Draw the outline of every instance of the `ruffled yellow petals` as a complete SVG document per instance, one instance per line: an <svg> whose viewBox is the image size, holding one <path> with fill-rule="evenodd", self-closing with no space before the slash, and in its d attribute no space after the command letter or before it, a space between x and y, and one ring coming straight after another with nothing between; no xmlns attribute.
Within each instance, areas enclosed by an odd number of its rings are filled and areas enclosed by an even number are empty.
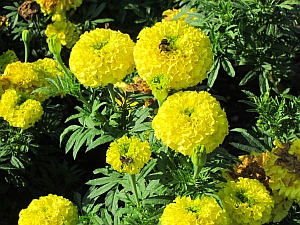
<svg viewBox="0 0 300 225"><path fill-rule="evenodd" d="M151 154L150 147L149 143L147 141L143 142L137 137L132 137L128 138L127 136L123 136L123 137L111 143L107 151L106 156L106 162L112 166L116 171L123 173L135 174L140 172L140 171L144 166L150 159Z"/></svg>
<svg viewBox="0 0 300 225"><path fill-rule="evenodd" d="M80 40L76 43L72 49L69 60L70 68L80 82L85 86L95 87L108 85L110 83L114 84L121 81L126 75L133 72L134 66L133 54L134 42L130 39L129 35L120 32L107 29L97 29L87 32L80 36Z"/></svg>
<svg viewBox="0 0 300 225"><path fill-rule="evenodd" d="M7 65L13 62L19 61L18 60L18 59L14 51L13 50L9 50L7 51L1 55L0 56L0 77L1 75L4 71Z"/></svg>
<svg viewBox="0 0 300 225"><path fill-rule="evenodd" d="M154 74L163 74L169 77L170 81L170 87L178 90L184 88L196 85L204 80L207 76L207 72L210 68L212 64L213 54L211 48L211 43L208 36L205 35L201 30L191 26L183 21L170 21L172 22L164 23L159 22L150 28L145 28L139 33L137 42L134 51L134 58L139 75L145 80L147 80Z"/></svg>
<svg viewBox="0 0 300 225"><path fill-rule="evenodd" d="M205 147L207 153L211 152L222 143L225 137L228 133L228 123L225 112L221 108L219 102L207 92L185 91L187 92L178 92L168 97L167 99L160 108L157 115L154 118L152 122L152 126L155 132L155 136L172 149L185 155L191 155L195 146L202 145Z"/></svg>
<svg viewBox="0 0 300 225"><path fill-rule="evenodd" d="M47 225L76 225L78 220L78 212L77 207L73 205L71 201L60 196L49 194L48 196L44 196L33 200L26 209L23 209L20 211L18 225L42 225L40 224Z"/></svg>
<svg viewBox="0 0 300 225"><path fill-rule="evenodd" d="M201 199L198 198L193 201L189 195L185 197L177 197L174 202L167 205L160 219L162 225L196 225L225 225L229 224L225 210L222 210L214 198L206 196Z"/></svg>
<svg viewBox="0 0 300 225"><path fill-rule="evenodd" d="M272 209L274 208L274 202L268 191L266 190L265 186L258 181L258 180L240 177L237 182L233 181L228 181L225 187L219 191L219 196L222 201L224 208L228 214L232 221L230 224L243 225L259 225L267 223L271 218Z"/></svg>

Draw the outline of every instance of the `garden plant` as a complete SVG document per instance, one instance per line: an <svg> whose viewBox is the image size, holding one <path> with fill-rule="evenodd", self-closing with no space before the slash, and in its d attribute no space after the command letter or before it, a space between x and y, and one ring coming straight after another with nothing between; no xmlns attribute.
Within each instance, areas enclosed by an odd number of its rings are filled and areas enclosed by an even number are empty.
<svg viewBox="0 0 300 225"><path fill-rule="evenodd" d="M1 0L0 6L0 225L188 225L287 225L300 224L300 50L300 0L118 0Z"/></svg>

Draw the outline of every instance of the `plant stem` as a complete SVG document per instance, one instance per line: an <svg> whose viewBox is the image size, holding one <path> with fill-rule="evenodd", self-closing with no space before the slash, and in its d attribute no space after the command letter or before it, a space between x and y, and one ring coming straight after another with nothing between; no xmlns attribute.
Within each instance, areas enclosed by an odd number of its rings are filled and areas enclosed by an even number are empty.
<svg viewBox="0 0 300 225"><path fill-rule="evenodd" d="M116 104L115 97L115 93L113 88L113 84L109 83L107 86L110 96L114 109Z"/></svg>
<svg viewBox="0 0 300 225"><path fill-rule="evenodd" d="M194 165L194 172L193 177L194 181L199 174L203 166L198 166Z"/></svg>
<svg viewBox="0 0 300 225"><path fill-rule="evenodd" d="M25 57L24 62L28 62L28 56L29 48L29 44L28 44L24 42L25 53Z"/></svg>
<svg viewBox="0 0 300 225"><path fill-rule="evenodd" d="M136 201L136 205L139 206L140 206L139 200L137 192L136 183L135 174L129 174L130 179L132 187L133 193L135 197Z"/></svg>

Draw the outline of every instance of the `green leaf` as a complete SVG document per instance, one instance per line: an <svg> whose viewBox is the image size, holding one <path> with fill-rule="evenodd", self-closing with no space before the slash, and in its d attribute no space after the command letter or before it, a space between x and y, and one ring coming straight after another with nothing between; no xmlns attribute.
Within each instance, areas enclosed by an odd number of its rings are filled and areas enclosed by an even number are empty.
<svg viewBox="0 0 300 225"><path fill-rule="evenodd" d="M20 169L24 169L25 168L23 164L17 157L13 156L11 158L11 164L17 168Z"/></svg>
<svg viewBox="0 0 300 225"><path fill-rule="evenodd" d="M84 129L84 127L80 127L75 131L73 133L69 138L66 144L66 153L68 153L68 152L73 146L78 138L80 138L80 136L82 132Z"/></svg>
<svg viewBox="0 0 300 225"><path fill-rule="evenodd" d="M104 185L111 182L118 182L118 180L121 181L121 179L117 179L116 181L116 177L100 177L102 178L97 178L89 181L87 182L86 183L86 184L91 185Z"/></svg>
<svg viewBox="0 0 300 225"><path fill-rule="evenodd" d="M207 85L209 88L213 88L212 87L214 83L217 78L220 67L220 60L218 57L214 62L211 69L209 73Z"/></svg>
<svg viewBox="0 0 300 225"><path fill-rule="evenodd" d="M222 58L221 62L222 66L226 73L232 77L235 77L235 71L231 63L228 58L224 57L225 58Z"/></svg>
<svg viewBox="0 0 300 225"><path fill-rule="evenodd" d="M254 70L249 71L240 82L239 84L240 86L244 85L248 82L259 73L258 72L256 69L252 69Z"/></svg>
<svg viewBox="0 0 300 225"><path fill-rule="evenodd" d="M110 135L102 135L102 136L98 138L89 145L88 144L88 149L87 147L86 152L94 148L103 144L114 140L114 137Z"/></svg>
<svg viewBox="0 0 300 225"><path fill-rule="evenodd" d="M113 181L104 185L99 188L94 189L89 195L89 196L87 197L92 198L98 197L112 189L112 188L120 182L117 181Z"/></svg>
<svg viewBox="0 0 300 225"><path fill-rule="evenodd" d="M60 146L62 142L62 141L66 134L72 131L74 131L80 128L82 126L76 125L72 125L68 127L67 127L60 136Z"/></svg>

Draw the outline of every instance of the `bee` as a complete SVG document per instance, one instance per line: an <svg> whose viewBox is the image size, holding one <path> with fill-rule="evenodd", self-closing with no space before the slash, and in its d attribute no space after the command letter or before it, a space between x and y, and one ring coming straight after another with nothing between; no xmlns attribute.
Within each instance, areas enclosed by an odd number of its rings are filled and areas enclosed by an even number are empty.
<svg viewBox="0 0 300 225"><path fill-rule="evenodd" d="M166 52L170 51L169 46L170 44L167 39L163 38L165 39L162 39L161 43L159 45L160 52Z"/></svg>
<svg viewBox="0 0 300 225"><path fill-rule="evenodd" d="M133 159L131 157L121 156L120 155L120 160L122 163L127 165L133 162Z"/></svg>

